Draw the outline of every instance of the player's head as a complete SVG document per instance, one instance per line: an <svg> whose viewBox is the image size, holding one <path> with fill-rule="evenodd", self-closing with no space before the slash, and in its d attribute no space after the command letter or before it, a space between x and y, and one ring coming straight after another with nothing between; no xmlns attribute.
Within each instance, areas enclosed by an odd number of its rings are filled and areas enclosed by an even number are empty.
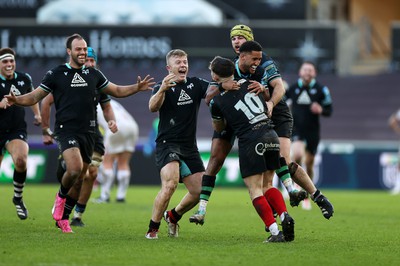
<svg viewBox="0 0 400 266"><path fill-rule="evenodd" d="M169 51L166 56L166 61L167 65L166 67L169 73L173 73L176 77L175 82L184 82L186 79L189 68L188 61L187 53L184 51L179 49L175 49L170 51Z"/></svg>
<svg viewBox="0 0 400 266"><path fill-rule="evenodd" d="M87 55L85 64L87 67L91 67L95 68L97 65L97 56L93 48L92 47L88 47L87 50Z"/></svg>
<svg viewBox="0 0 400 266"><path fill-rule="evenodd" d="M211 70L211 76L213 80L217 82L221 82L225 79L233 77L235 69L234 64L230 59L225 58L218 56L216 56L210 63L209 69Z"/></svg>
<svg viewBox="0 0 400 266"><path fill-rule="evenodd" d="M10 48L6 47L0 49L0 75L6 78L7 79L11 79L13 78L16 66L15 60L15 56L16 54L14 50Z"/></svg>
<svg viewBox="0 0 400 266"><path fill-rule="evenodd" d="M67 52L70 57L70 65L73 67L78 67L78 68L84 65L86 60L87 52L87 44L83 37L81 35L77 34L72 34L74 35L68 36L66 42L66 46Z"/></svg>
<svg viewBox="0 0 400 266"><path fill-rule="evenodd" d="M254 41L247 41L242 44L239 50L239 67L242 72L251 74L255 73L256 69L259 65L261 63L262 55L262 47L258 42Z"/></svg>
<svg viewBox="0 0 400 266"><path fill-rule="evenodd" d="M299 76L303 81L305 84L309 84L312 80L316 78L317 73L315 64L313 62L309 61L304 61L301 65L299 71Z"/></svg>
<svg viewBox="0 0 400 266"><path fill-rule="evenodd" d="M250 41L254 40L254 36L251 28L245 25L242 24L236 25L231 29L230 33L230 37L232 46L236 54L239 54L239 49L242 44L246 41Z"/></svg>

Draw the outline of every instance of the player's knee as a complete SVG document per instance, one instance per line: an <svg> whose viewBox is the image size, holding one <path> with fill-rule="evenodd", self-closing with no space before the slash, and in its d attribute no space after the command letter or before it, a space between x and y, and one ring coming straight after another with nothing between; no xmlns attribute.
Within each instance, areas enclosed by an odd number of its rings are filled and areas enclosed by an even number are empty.
<svg viewBox="0 0 400 266"><path fill-rule="evenodd" d="M78 168L68 169L68 167L66 171L68 176L70 176L71 180L76 180L80 179L79 177L82 171L83 170Z"/></svg>
<svg viewBox="0 0 400 266"><path fill-rule="evenodd" d="M299 166L296 162L291 162L288 167L289 168L289 172L292 177L294 176Z"/></svg>
<svg viewBox="0 0 400 266"><path fill-rule="evenodd" d="M21 172L25 170L26 170L27 160L27 158L23 156L18 156L15 161L14 163L15 167L15 169L16 169Z"/></svg>
<svg viewBox="0 0 400 266"><path fill-rule="evenodd" d="M171 178L164 182L163 181L162 190L165 194L172 195L176 189L179 183L178 179Z"/></svg>

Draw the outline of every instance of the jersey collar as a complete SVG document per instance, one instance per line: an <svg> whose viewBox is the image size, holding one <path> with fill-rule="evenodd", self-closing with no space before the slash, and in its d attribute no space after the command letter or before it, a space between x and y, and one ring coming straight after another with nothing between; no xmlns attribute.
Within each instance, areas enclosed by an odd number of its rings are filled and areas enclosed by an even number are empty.
<svg viewBox="0 0 400 266"><path fill-rule="evenodd" d="M70 65L69 63L65 63L66 67L70 69L73 69ZM81 68L81 69L85 69L86 67L84 64Z"/></svg>
<svg viewBox="0 0 400 266"><path fill-rule="evenodd" d="M5 81L7 80L5 77L0 74L0 79L1 79ZM16 74L18 73L14 72L14 79L16 79L18 75Z"/></svg>
<svg viewBox="0 0 400 266"><path fill-rule="evenodd" d="M315 85L316 81L315 79L312 79L309 85L310 89L311 88ZM302 79L299 78L298 81L298 85L300 88L303 87L303 83Z"/></svg>

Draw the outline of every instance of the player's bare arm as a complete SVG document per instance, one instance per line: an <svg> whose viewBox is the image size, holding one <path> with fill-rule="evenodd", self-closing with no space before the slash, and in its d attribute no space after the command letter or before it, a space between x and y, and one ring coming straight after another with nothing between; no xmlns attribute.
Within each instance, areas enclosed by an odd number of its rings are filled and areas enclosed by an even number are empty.
<svg viewBox="0 0 400 266"><path fill-rule="evenodd" d="M175 74L171 73L166 76L163 80L161 85L158 91L150 98L149 103L149 110L152 112L158 112L161 107L164 101L165 97L165 92L176 85L175 80L176 78Z"/></svg>
<svg viewBox="0 0 400 266"><path fill-rule="evenodd" d="M213 98L220 93L219 88L218 86L209 86L207 89L205 100L205 101L208 106L210 102L212 98Z"/></svg>
<svg viewBox="0 0 400 266"><path fill-rule="evenodd" d="M126 97L134 94L140 91L147 91L152 90L151 86L152 86L156 83L152 80L155 78L153 78L148 75L143 79L139 76L138 76L136 84L128 85L124 86L120 85L117 85L111 82L110 81L106 88L104 88L103 92L107 94L111 95L115 97L120 98Z"/></svg>
<svg viewBox="0 0 400 266"><path fill-rule="evenodd" d="M34 114L34 119L33 124L36 126L40 126L42 121L42 119L39 107L39 103L37 103L33 105L32 104L31 108Z"/></svg>
<svg viewBox="0 0 400 266"><path fill-rule="evenodd" d="M285 90L283 82L281 78L276 78L271 81L270 81L269 85L272 89L272 95L270 95L270 99L266 102L268 110L268 117L271 117L273 109L278 102L281 101L282 98L285 94Z"/></svg>
<svg viewBox="0 0 400 266"><path fill-rule="evenodd" d="M107 102L100 105L103 111L103 115L105 120L107 121L108 125L109 128L112 133L116 133L118 130L118 126L117 126L115 114L110 102Z"/></svg>
<svg viewBox="0 0 400 266"><path fill-rule="evenodd" d="M219 85L220 86L221 86L223 90L228 90L226 91L233 90L237 90L241 87L240 86L237 81L233 80L234 79L230 79L220 83L218 86L216 84L212 83L210 85L207 89L205 100L205 101L208 106L212 98L220 93Z"/></svg>
<svg viewBox="0 0 400 266"><path fill-rule="evenodd" d="M49 93L47 92L46 92L39 87L37 88L31 92L23 95L17 96L15 96L11 91L10 94L4 96L7 100L7 107L8 107L15 104L15 105L26 106L31 106L37 103L42 99Z"/></svg>
<svg viewBox="0 0 400 266"><path fill-rule="evenodd" d="M53 133L50 128L50 123L51 105L53 104L54 100L53 96L52 94L48 94L41 102L41 106L42 124L42 140L45 145L49 145L53 144Z"/></svg>
<svg viewBox="0 0 400 266"><path fill-rule="evenodd" d="M284 81L280 78L276 78L271 81L270 81L269 85L272 89L273 92L270 98L269 102L271 102L273 103L273 107L282 99L285 94L285 90L283 82Z"/></svg>
<svg viewBox="0 0 400 266"><path fill-rule="evenodd" d="M215 131L219 133L223 131L226 127L226 123L225 119L212 119L212 124Z"/></svg>

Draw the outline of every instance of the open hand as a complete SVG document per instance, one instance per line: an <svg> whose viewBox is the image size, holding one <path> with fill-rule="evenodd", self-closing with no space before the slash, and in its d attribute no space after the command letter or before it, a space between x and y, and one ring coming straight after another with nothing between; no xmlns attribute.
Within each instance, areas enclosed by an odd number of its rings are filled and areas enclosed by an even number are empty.
<svg viewBox="0 0 400 266"><path fill-rule="evenodd" d="M253 80L249 80L250 84L248 87L248 90L251 92L255 93L257 95L260 93L264 92L266 90L265 86L258 82Z"/></svg>
<svg viewBox="0 0 400 266"><path fill-rule="evenodd" d="M162 84L160 90L161 88L164 92L165 91L175 86L176 84L175 79L176 81L176 75L172 73L170 73L163 79Z"/></svg>
<svg viewBox="0 0 400 266"><path fill-rule="evenodd" d="M9 91L11 92L7 95L4 95L4 98L2 98L6 100L2 100L2 102L4 101L5 106L3 108L5 109L15 104L16 102L16 97L12 91Z"/></svg>
<svg viewBox="0 0 400 266"><path fill-rule="evenodd" d="M154 79L154 78L149 75L145 75L147 76L142 80L140 76L138 76L137 80L138 90L141 91L152 90L152 86L155 84Z"/></svg>

